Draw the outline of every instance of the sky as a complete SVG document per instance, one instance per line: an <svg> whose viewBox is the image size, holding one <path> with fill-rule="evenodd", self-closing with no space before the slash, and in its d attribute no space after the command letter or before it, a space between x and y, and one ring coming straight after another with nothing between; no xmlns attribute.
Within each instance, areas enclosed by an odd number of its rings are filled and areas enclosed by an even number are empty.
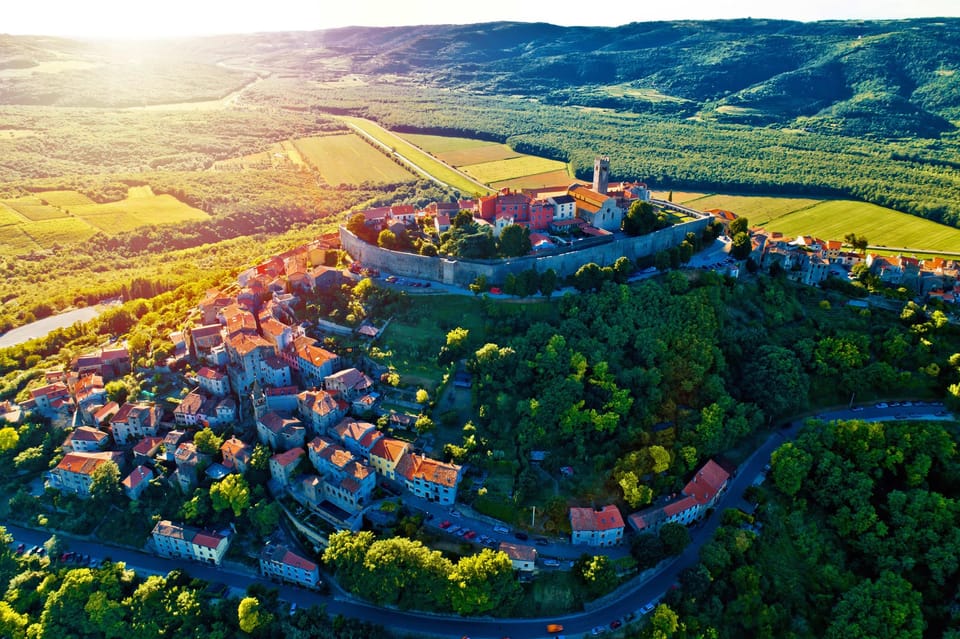
<svg viewBox="0 0 960 639"><path fill-rule="evenodd" d="M615 26L632 22L687 19L774 18L807 21L830 19L868 19L960 16L960 0L808 0L775 3L770 0L605 0L595 12L598 3L549 0L361 0L160 0L151 3L140 0L15 0L6 4L0 14L0 33L121 38L147 38L295 30L314 30L356 25L369 26L393 26L423 24L461 24L506 20L589 26Z"/></svg>

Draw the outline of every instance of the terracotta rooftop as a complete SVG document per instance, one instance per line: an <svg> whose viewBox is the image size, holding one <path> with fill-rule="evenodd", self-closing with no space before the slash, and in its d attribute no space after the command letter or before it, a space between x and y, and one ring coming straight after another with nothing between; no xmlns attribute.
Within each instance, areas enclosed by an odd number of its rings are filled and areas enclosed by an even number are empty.
<svg viewBox="0 0 960 639"><path fill-rule="evenodd" d="M459 480L460 467L453 464L448 464L412 453L403 456L397 467L397 472L408 480L413 482L417 479L449 487L455 487Z"/></svg>
<svg viewBox="0 0 960 639"><path fill-rule="evenodd" d="M276 461L281 467L286 467L296 463L300 458L304 456L305 452L302 448L296 447L287 451L273 455L271 458L272 461Z"/></svg>
<svg viewBox="0 0 960 639"><path fill-rule="evenodd" d="M264 547L261 552L261 558L267 561L283 564L295 568L310 572L317 570L317 564L288 550L285 546L271 544Z"/></svg>
<svg viewBox="0 0 960 639"><path fill-rule="evenodd" d="M375 442L370 452L371 456L375 456L390 461L397 461L411 448L410 444L401 440L388 437L384 437Z"/></svg>
<svg viewBox="0 0 960 639"><path fill-rule="evenodd" d="M122 485L126 488L131 490L135 488L144 481L148 481L153 478L153 470L147 467L142 465L136 467L130 474L121 481Z"/></svg>
<svg viewBox="0 0 960 639"><path fill-rule="evenodd" d="M624 522L621 513L615 505L608 505L599 510L591 508L570 508L570 515L571 526L574 531L605 531L624 527Z"/></svg>

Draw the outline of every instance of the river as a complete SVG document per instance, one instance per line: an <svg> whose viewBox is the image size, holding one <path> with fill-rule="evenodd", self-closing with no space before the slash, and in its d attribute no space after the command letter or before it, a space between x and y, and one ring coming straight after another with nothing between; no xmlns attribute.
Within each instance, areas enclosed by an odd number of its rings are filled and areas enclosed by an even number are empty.
<svg viewBox="0 0 960 639"><path fill-rule="evenodd" d="M78 321L82 323L92 320L108 308L107 304L81 308L42 319L11 330L0 337L0 349L21 344L33 339L45 336L55 329L70 326Z"/></svg>

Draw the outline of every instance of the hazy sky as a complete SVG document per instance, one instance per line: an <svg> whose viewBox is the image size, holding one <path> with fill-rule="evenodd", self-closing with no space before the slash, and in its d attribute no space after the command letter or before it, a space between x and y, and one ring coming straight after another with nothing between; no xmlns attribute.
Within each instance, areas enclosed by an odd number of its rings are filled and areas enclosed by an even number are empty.
<svg viewBox="0 0 960 639"><path fill-rule="evenodd" d="M487 22L499 20L543 21L561 25L618 25L636 21L732 18L780 18L807 21L827 19L861 19L945 16L960 16L960 0L806 0L783 3L769 0L608 0L601 2L558 0L241 0L76 0L13 0L5 3L0 16L0 33L127 37L173 36L287 30L312 30L352 25L372 26Z"/></svg>

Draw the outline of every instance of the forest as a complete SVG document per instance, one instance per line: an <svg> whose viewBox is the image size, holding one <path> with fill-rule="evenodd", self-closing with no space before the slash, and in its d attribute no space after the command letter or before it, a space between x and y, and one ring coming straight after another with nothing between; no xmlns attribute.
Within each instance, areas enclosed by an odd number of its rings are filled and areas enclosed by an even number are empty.
<svg viewBox="0 0 960 639"><path fill-rule="evenodd" d="M682 572L679 589L669 592L647 628L629 637L824 637L828 639L912 639L959 636L960 628L956 614L960 507L955 497L960 479L955 424L913 422L871 423L856 421L826 423L811 419L795 442L785 444L772 455L771 486L752 490L760 506L755 517L729 510L715 538L701 549L699 565Z"/></svg>

